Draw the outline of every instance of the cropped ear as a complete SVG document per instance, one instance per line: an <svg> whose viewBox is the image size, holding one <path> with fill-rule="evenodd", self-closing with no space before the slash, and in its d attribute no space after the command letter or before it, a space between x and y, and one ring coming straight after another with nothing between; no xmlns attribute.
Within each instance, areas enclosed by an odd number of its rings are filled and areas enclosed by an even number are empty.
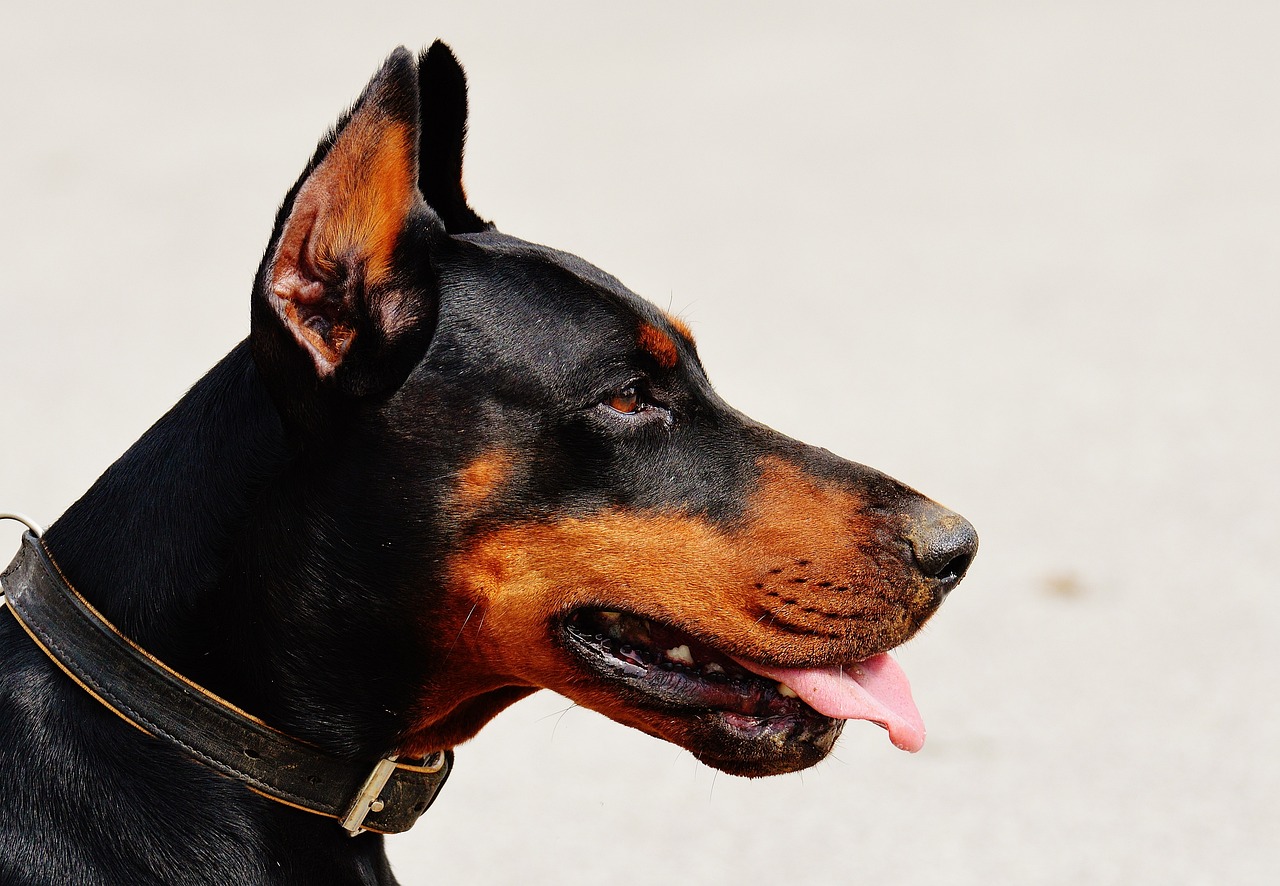
<svg viewBox="0 0 1280 886"><path fill-rule="evenodd" d="M467 120L467 89L464 71L447 45L437 39L421 56L418 68L422 121L420 147L419 187L427 203L439 216L450 234L479 232L492 229L493 225L479 217L468 205L462 182L462 170Z"/></svg>
<svg viewBox="0 0 1280 886"><path fill-rule="evenodd" d="M294 395L298 385L360 395L396 384L412 366L405 352L429 337L434 304L427 262L410 260L409 240L425 245L439 222L423 204L417 185L419 129L417 71L414 56L402 47L389 57L349 113L323 142L282 208L258 280L254 314L253 347L261 369L277 376L278 397Z"/></svg>

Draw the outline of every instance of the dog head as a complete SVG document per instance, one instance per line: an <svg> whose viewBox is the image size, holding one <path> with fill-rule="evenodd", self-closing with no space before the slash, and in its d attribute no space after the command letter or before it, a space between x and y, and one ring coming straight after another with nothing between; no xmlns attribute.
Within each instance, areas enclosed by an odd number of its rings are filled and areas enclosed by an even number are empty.
<svg viewBox="0 0 1280 886"><path fill-rule="evenodd" d="M314 558L297 572L331 589L323 601L344 668L355 658L369 694L383 694L400 752L421 753L462 742L511 701L542 687L688 749L710 765L738 774L765 775L807 767L827 754L846 718L880 722L902 748L919 748L924 733L901 671L885 653L913 635L961 579L976 550L976 537L966 521L881 473L787 438L732 409L712 389L688 329L580 258L501 234L469 208L460 182L467 102L462 72L448 49L438 43L417 59L403 49L392 55L314 157L281 210L255 286L251 342L255 360L298 451L291 494Z"/></svg>

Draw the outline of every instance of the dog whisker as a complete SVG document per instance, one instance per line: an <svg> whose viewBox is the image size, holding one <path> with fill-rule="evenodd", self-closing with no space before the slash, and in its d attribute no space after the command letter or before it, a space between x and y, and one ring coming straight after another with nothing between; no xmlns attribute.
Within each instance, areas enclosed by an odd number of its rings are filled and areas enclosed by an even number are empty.
<svg viewBox="0 0 1280 886"><path fill-rule="evenodd" d="M468 613L458 631L452 643L444 655L442 663L447 663L461 638L466 627L480 603L474 603Z"/></svg>

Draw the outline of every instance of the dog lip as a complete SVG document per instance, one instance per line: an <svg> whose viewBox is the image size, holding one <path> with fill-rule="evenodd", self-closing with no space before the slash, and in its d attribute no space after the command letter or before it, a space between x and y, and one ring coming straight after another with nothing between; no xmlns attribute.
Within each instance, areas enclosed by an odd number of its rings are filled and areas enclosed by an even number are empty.
<svg viewBox="0 0 1280 886"><path fill-rule="evenodd" d="M835 719L820 713L771 678L738 664L734 657L664 622L628 613L598 609L578 609L563 619L559 628L569 650L595 673L611 682L619 682L658 702L663 708L699 712L714 712L728 718L729 726L740 721L794 719L806 721Z"/></svg>
<svg viewBox="0 0 1280 886"><path fill-rule="evenodd" d="M838 654L822 656L800 654L792 657L773 658L758 647L740 652L726 648L716 639L711 638L689 626L670 621L666 615L651 613L602 604L579 606L561 614L558 619L559 625L564 628L585 617L603 616L607 619L633 619L678 636L682 643L696 643L714 658L726 663L753 662L761 667L784 669L817 668L833 668L853 665L889 651L901 644L878 645L859 650L856 658ZM744 669L760 675L760 672L744 665Z"/></svg>

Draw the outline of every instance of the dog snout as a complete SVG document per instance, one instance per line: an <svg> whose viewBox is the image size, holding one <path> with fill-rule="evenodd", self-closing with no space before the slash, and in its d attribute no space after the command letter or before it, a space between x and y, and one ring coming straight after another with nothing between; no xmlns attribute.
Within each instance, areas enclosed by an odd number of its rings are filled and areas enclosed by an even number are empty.
<svg viewBox="0 0 1280 886"><path fill-rule="evenodd" d="M911 547L917 566L924 577L934 584L940 596L945 596L962 580L977 551L978 537L974 527L963 517L929 500L922 500L913 507L907 516L904 534Z"/></svg>

